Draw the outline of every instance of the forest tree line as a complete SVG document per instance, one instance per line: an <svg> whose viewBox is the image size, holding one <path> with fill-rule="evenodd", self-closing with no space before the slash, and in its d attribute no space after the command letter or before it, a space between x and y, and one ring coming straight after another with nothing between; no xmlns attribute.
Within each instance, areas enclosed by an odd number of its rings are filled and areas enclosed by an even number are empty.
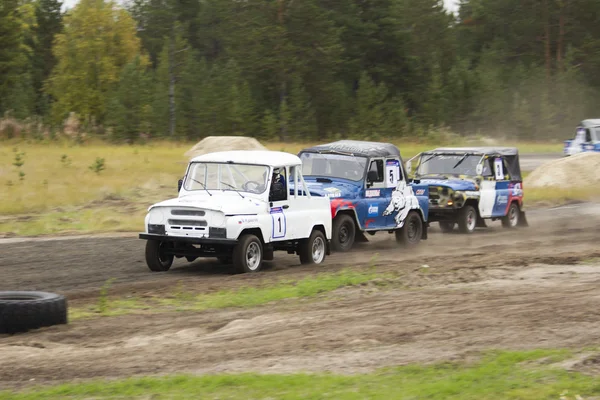
<svg viewBox="0 0 600 400"><path fill-rule="evenodd" d="M134 141L144 136L195 139L210 135L246 135L262 139L315 140L331 137L383 138L426 135L430 129L443 126L464 134L478 133L540 140L565 136L581 119L600 117L600 2L596 0L462 0L456 16L446 11L441 0L136 0L120 4L104 0L80 0L76 6L63 12L60 0L0 0L0 115L20 121L36 121L59 131L68 117L75 114L88 130L117 141Z"/></svg>

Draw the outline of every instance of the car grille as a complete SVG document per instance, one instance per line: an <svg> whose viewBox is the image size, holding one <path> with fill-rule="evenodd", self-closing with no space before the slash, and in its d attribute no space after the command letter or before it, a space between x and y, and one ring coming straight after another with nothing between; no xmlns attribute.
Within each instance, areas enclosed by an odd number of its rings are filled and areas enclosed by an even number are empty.
<svg viewBox="0 0 600 400"><path fill-rule="evenodd" d="M203 232L207 231L207 226L208 224L206 220L197 218L198 217L206 217L206 211L193 209L172 209L170 215L182 217L184 218L176 218L168 219L168 230L175 231L199 231ZM191 217L189 219L185 217Z"/></svg>

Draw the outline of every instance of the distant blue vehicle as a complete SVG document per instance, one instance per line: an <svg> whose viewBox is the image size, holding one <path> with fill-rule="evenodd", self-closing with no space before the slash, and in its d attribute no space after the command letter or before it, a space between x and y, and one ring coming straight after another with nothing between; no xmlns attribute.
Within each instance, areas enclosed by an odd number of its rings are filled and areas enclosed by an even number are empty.
<svg viewBox="0 0 600 400"><path fill-rule="evenodd" d="M467 147L465 148L439 148L421 153L407 161L406 168L411 174L413 160L418 160L413 178L429 188L429 222L438 222L443 232L451 232L457 224L461 233L472 233L476 227L486 227L485 220L501 220L504 227L509 228L528 225L523 207L524 191L517 147Z"/></svg>
<svg viewBox="0 0 600 400"><path fill-rule="evenodd" d="M583 152L600 152L600 119L588 119L580 122L580 123L576 130L576 137L573 139L565 140L563 152L565 156L568 156Z"/></svg>
<svg viewBox="0 0 600 400"><path fill-rule="evenodd" d="M399 149L391 144L375 142L343 140L304 149L298 154L303 164L302 172L311 195L330 197L333 222L331 246L334 251L347 251L351 249L356 240L368 241L364 233L372 235L379 231L394 233L398 242L404 245L413 246L427 238L428 196L428 186L408 181Z"/></svg>

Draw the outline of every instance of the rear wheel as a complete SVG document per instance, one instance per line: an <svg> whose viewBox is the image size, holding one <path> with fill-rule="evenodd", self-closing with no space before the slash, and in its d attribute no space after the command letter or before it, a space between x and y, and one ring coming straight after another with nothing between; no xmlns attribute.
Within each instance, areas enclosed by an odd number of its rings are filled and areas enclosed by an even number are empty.
<svg viewBox="0 0 600 400"><path fill-rule="evenodd" d="M421 241L423 233L423 224L419 214L415 211L410 211L405 219L403 227L395 231L396 241L404 246L412 247L417 245Z"/></svg>
<svg viewBox="0 0 600 400"><path fill-rule="evenodd" d="M451 221L439 221L439 226L443 233L449 233L453 231L455 226L455 222Z"/></svg>
<svg viewBox="0 0 600 400"><path fill-rule="evenodd" d="M263 247L261 242L255 235L247 234L241 237L238 242L233 251L233 255L232 260L235 267L239 272L257 272L261 270L263 261Z"/></svg>
<svg viewBox="0 0 600 400"><path fill-rule="evenodd" d="M349 251L353 246L355 239L356 227L352 218L346 214L341 214L336 216L333 222L333 228L332 226L333 233L331 242L333 250L341 252Z"/></svg>
<svg viewBox="0 0 600 400"><path fill-rule="evenodd" d="M168 271L172 265L174 257L175 256L171 255L165 254L167 250L173 247L172 243L168 242L153 240L148 240L146 245L145 256L147 265L151 271L155 272L159 272Z"/></svg>
<svg viewBox="0 0 600 400"><path fill-rule="evenodd" d="M308 239L302 241L299 246L299 253L301 264L321 264L324 260L326 256L326 240L324 235L321 231L317 230L313 230L313 231Z"/></svg>
<svg viewBox="0 0 600 400"><path fill-rule="evenodd" d="M515 228L519 223L520 210L517 204L513 202L510 206L508 212L506 216L502 218L502 223L503 227L508 228Z"/></svg>
<svg viewBox="0 0 600 400"><path fill-rule="evenodd" d="M458 224L460 233L464 233L471 234L475 229L477 221L477 213L474 207L470 205L466 205L459 211L458 220Z"/></svg>

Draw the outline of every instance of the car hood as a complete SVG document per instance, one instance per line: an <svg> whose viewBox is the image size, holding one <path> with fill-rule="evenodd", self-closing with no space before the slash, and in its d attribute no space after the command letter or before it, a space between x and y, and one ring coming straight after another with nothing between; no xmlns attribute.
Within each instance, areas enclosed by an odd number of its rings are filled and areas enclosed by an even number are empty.
<svg viewBox="0 0 600 400"><path fill-rule="evenodd" d="M360 183L352 183L349 181L343 180L331 179L332 182L317 182L316 179L306 178L305 176L305 181L311 194L314 195L333 198L354 198L358 196L361 188Z"/></svg>
<svg viewBox="0 0 600 400"><path fill-rule="evenodd" d="M421 179L420 184L431 186L444 186L456 191L473 191L477 190L476 186L477 186L474 180L455 178L449 179Z"/></svg>
<svg viewBox="0 0 600 400"><path fill-rule="evenodd" d="M214 191L212 197L207 194L197 195L189 195L171 199L154 204L148 210L158 207L179 207L194 208L206 210L220 211L227 215L256 214L262 211L266 207L267 203L260 199L243 194L244 198L240 197L238 193L232 191L222 192Z"/></svg>

